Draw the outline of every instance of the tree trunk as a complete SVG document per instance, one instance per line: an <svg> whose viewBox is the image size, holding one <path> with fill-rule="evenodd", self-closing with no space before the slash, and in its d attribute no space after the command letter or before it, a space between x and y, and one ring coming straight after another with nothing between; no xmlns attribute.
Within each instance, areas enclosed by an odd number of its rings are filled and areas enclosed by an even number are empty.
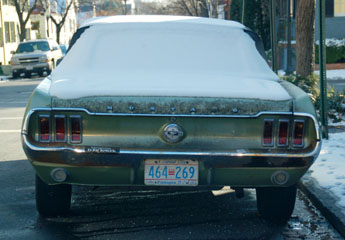
<svg viewBox="0 0 345 240"><path fill-rule="evenodd" d="M60 34L62 26L58 25L56 25L56 40L59 45L60 43Z"/></svg>
<svg viewBox="0 0 345 240"><path fill-rule="evenodd" d="M315 15L315 0L297 0L296 27L296 74L301 76L301 77L305 78L313 73L314 69L313 62L314 64L314 37Z"/></svg>

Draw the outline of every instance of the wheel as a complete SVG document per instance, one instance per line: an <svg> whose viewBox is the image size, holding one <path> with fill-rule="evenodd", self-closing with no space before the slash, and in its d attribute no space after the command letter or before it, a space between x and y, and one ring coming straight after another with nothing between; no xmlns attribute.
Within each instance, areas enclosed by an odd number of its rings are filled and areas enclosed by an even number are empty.
<svg viewBox="0 0 345 240"><path fill-rule="evenodd" d="M38 74L41 78L42 77L44 76L44 71L39 71Z"/></svg>
<svg viewBox="0 0 345 240"><path fill-rule="evenodd" d="M25 77L27 78L31 78L31 72L27 72L26 74L25 72Z"/></svg>
<svg viewBox="0 0 345 240"><path fill-rule="evenodd" d="M69 211L71 203L71 198L72 186L64 184L54 185L49 185L45 183L36 175L36 207L40 215L45 216L53 216L64 215Z"/></svg>
<svg viewBox="0 0 345 240"><path fill-rule="evenodd" d="M259 212L262 217L273 222L280 223L285 223L290 218L294 208L296 197L297 187L298 186L294 185L289 187L270 187L256 188L257 203L257 207Z"/></svg>
<svg viewBox="0 0 345 240"><path fill-rule="evenodd" d="M14 73L13 71L12 76L12 78L15 79L20 77L20 74L18 73Z"/></svg>

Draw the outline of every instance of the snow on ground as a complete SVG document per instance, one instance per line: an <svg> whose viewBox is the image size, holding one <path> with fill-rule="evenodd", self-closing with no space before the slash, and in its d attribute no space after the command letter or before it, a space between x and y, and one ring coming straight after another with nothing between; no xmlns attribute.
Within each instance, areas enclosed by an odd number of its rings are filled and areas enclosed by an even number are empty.
<svg viewBox="0 0 345 240"><path fill-rule="evenodd" d="M345 69L340 69L336 70L327 70L326 75L328 80L345 80ZM319 75L319 71L315 71L315 74Z"/></svg>
<svg viewBox="0 0 345 240"><path fill-rule="evenodd" d="M328 80L345 80L345 69L339 69L335 70L327 70L326 75ZM280 76L284 76L286 74L284 70L278 70L278 75ZM319 75L319 71L314 71L315 74Z"/></svg>
<svg viewBox="0 0 345 240"><path fill-rule="evenodd" d="M0 76L0 83L7 82L8 80L6 76Z"/></svg>
<svg viewBox="0 0 345 240"><path fill-rule="evenodd" d="M335 204L342 208L345 214L345 131L340 133L335 133L329 134L329 140L324 139L322 143L322 148L319 156L315 162L310 169L311 171L311 177L317 180L317 181L322 188L330 191L337 198L337 202Z"/></svg>

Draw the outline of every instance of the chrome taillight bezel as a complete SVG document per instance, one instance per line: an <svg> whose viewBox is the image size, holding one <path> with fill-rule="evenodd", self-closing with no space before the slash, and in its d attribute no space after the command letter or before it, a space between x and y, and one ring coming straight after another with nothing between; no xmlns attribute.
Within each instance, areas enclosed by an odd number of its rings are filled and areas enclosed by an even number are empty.
<svg viewBox="0 0 345 240"><path fill-rule="evenodd" d="M39 142L42 142L47 143L51 142L51 131L52 133L51 128L52 128L51 123L51 119L50 115L46 114L42 114L38 116L38 130L39 128L38 132L39 132L38 136ZM48 120L48 125L49 123L48 127L49 131L48 129L48 139L42 139L42 125L41 121L43 118L47 118Z"/></svg>
<svg viewBox="0 0 345 240"><path fill-rule="evenodd" d="M306 124L306 121L302 119L296 119L294 120L292 136L292 141L293 147L297 148L301 148L304 147L304 140ZM295 144L295 136L296 124L298 123L303 123L302 134L301 140L301 144Z"/></svg>
<svg viewBox="0 0 345 240"><path fill-rule="evenodd" d="M274 131L275 123L274 125L275 120L273 119L264 119L264 124L262 138L262 145L265 147L273 147L274 145ZM266 127L266 123L270 123L272 124L271 131L271 142L269 143L265 143L265 137Z"/></svg>
<svg viewBox="0 0 345 240"><path fill-rule="evenodd" d="M69 116L70 130L70 142L73 143L81 143L83 138L82 133L82 117L79 115L71 115ZM79 121L79 125L80 129L79 128L80 133L79 136L80 134L80 139L78 140L74 140L73 137L73 122L71 122L75 119Z"/></svg>
<svg viewBox="0 0 345 240"><path fill-rule="evenodd" d="M66 142L67 140L67 131L68 133L67 129L66 116L64 115L54 115L54 122L55 126L54 137L55 142ZM58 140L57 125L57 119L63 119L64 123L64 138L63 140L59 139Z"/></svg>
<svg viewBox="0 0 345 240"><path fill-rule="evenodd" d="M289 134L290 126L290 120L288 119L279 119L278 124L277 141L277 146L280 147L285 147L289 146L289 140L290 132ZM281 144L280 141L281 135L280 137L281 129L281 123L287 123L286 137L286 141L287 140L285 144Z"/></svg>

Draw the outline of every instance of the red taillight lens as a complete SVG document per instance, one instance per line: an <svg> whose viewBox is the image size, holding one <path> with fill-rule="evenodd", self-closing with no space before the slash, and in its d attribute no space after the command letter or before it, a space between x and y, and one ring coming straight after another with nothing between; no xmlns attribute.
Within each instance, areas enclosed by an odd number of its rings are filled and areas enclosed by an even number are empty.
<svg viewBox="0 0 345 240"><path fill-rule="evenodd" d="M304 131L304 127L305 123L304 120L295 120L294 125L293 141L293 145L298 147L302 147L304 143L303 140Z"/></svg>
<svg viewBox="0 0 345 240"><path fill-rule="evenodd" d="M75 143L80 143L81 141L81 117L79 116L72 116L70 117L71 121L71 129L72 133L71 136L71 141Z"/></svg>
<svg viewBox="0 0 345 240"><path fill-rule="evenodd" d="M266 146L273 146L273 120L265 120L264 122L264 126L263 141L263 145Z"/></svg>
<svg viewBox="0 0 345 240"><path fill-rule="evenodd" d="M55 137L56 141L65 141L66 137L66 130L65 117L63 116L55 116L56 129L56 133Z"/></svg>
<svg viewBox="0 0 345 240"><path fill-rule="evenodd" d="M279 131L278 142L278 146L287 146L288 144L288 135L289 121L287 120L280 120L279 123Z"/></svg>
<svg viewBox="0 0 345 240"><path fill-rule="evenodd" d="M40 135L39 137L41 142L49 142L50 140L50 120L49 116L41 116L40 115L39 120Z"/></svg>

